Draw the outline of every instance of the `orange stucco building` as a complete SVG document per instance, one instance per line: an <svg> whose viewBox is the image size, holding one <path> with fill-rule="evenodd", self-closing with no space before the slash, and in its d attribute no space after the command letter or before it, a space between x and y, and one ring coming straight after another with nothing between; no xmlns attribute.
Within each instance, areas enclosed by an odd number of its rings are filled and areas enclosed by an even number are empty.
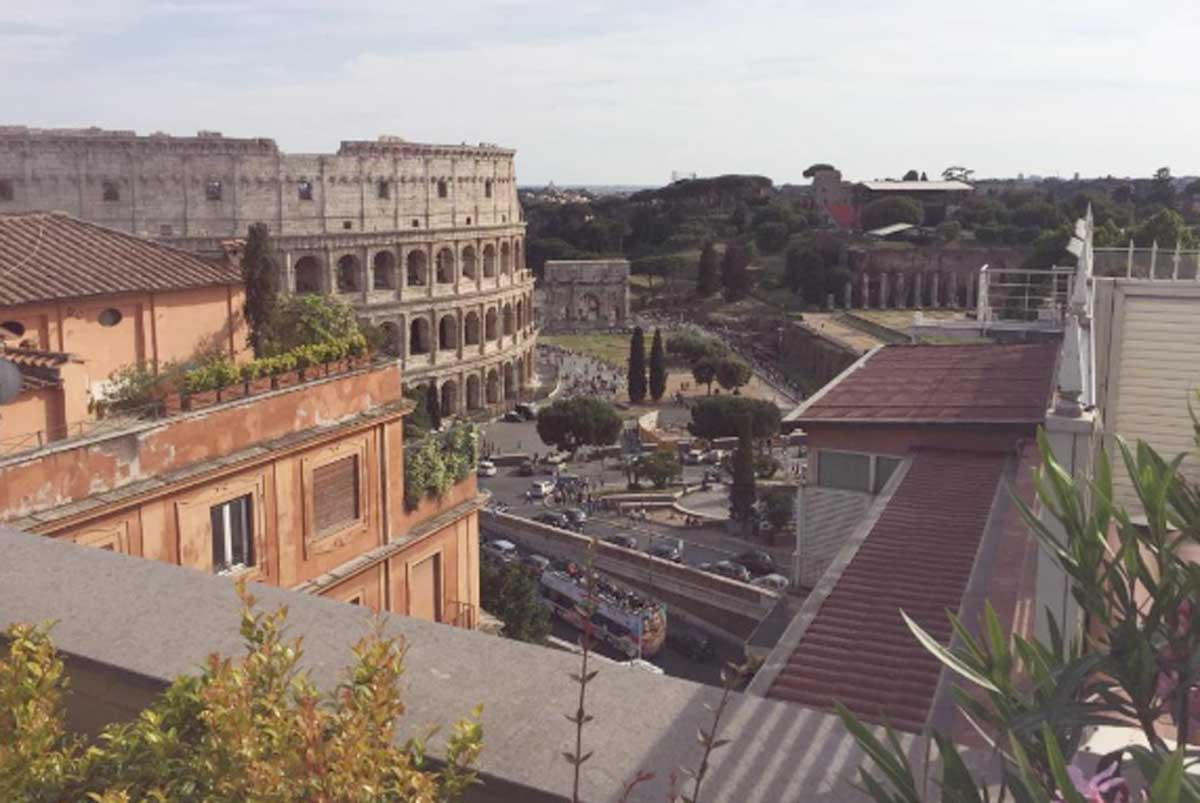
<svg viewBox="0 0 1200 803"><path fill-rule="evenodd" d="M56 213L0 214L0 339L6 358L19 364L27 379L20 398L0 409L0 455L79 433L90 422L91 403L103 398L109 376L125 366L184 362L201 353L221 352L237 360L247 353L246 329L241 316L244 294L237 265L202 259L186 252Z"/></svg>
<svg viewBox="0 0 1200 803"><path fill-rule="evenodd" d="M334 374L157 420L133 421L113 431L62 440L36 450L0 458L0 521L30 532L215 573L294 588L365 606L468 627L475 625L479 602L477 494L473 472L440 498L428 497L414 510L405 509L403 419L410 405L402 399L400 370L393 361L362 366L340 366Z"/></svg>

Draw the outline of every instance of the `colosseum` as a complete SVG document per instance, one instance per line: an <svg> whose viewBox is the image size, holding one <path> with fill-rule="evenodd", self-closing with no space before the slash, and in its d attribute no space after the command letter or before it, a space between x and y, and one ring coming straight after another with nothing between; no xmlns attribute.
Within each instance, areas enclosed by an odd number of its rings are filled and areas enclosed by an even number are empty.
<svg viewBox="0 0 1200 803"><path fill-rule="evenodd" d="M375 141L343 141L336 154L284 154L271 138L234 139L211 131L188 137L93 129L41 129L0 126L0 212L60 210L97 223L203 253L217 254L256 221L268 224L281 287L289 292L332 294L353 304L361 318L383 327L387 350L401 360L407 385L437 383L444 413L483 410L517 399L534 378L533 276L525 267L523 219L517 197L513 151L492 144L430 145L384 136Z"/></svg>

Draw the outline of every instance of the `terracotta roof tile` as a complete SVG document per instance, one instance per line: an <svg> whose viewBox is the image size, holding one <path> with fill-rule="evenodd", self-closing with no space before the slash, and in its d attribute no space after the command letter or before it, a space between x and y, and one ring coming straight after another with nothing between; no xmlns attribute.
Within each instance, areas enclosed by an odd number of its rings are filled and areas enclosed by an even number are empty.
<svg viewBox="0 0 1200 803"><path fill-rule="evenodd" d="M55 212L0 215L0 306L125 292L174 290L202 286L241 283L239 270L225 264L203 259L181 250Z"/></svg>
<svg viewBox="0 0 1200 803"><path fill-rule="evenodd" d="M1022 423L1041 422L1051 398L1058 346L1055 341L1023 344L927 345L892 345L879 349L794 414L797 422L867 422Z"/></svg>
<svg viewBox="0 0 1200 803"><path fill-rule="evenodd" d="M901 609L941 642L948 643L952 632L945 611L957 611L968 582L1006 460L1006 454L929 450L917 452L907 473L881 515L841 575L768 691L767 696L830 711L836 699L860 716L878 721L881 713L898 729L917 731L922 727L940 676L940 663L919 645L899 615Z"/></svg>
<svg viewBox="0 0 1200 803"><path fill-rule="evenodd" d="M72 359L68 354L35 349L4 347L0 346L0 359L6 360L15 364L22 375L22 389L28 391L60 386L62 380L58 367Z"/></svg>

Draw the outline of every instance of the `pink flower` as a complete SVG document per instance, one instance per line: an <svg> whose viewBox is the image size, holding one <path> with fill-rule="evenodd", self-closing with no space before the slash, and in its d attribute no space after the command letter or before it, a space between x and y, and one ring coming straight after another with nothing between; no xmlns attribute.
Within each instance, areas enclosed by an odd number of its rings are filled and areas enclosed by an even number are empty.
<svg viewBox="0 0 1200 803"><path fill-rule="evenodd" d="M1101 769L1092 778L1086 778L1083 772L1075 766L1068 767L1068 774L1076 792L1083 796L1088 803L1129 803L1130 795L1126 781L1119 775L1120 765L1119 759L1109 762L1101 761ZM1056 803L1062 803L1062 798L1055 798Z"/></svg>

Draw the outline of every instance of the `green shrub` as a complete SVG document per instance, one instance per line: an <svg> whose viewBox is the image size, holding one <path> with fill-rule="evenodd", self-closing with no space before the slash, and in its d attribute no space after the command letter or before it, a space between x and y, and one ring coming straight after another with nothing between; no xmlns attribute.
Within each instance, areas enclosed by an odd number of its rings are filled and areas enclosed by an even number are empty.
<svg viewBox="0 0 1200 803"><path fill-rule="evenodd" d="M406 449L404 473L404 496L406 507L411 510L417 507L425 496L442 496L454 484L468 478L477 461L477 432L473 424L459 423L445 433L428 435Z"/></svg>

